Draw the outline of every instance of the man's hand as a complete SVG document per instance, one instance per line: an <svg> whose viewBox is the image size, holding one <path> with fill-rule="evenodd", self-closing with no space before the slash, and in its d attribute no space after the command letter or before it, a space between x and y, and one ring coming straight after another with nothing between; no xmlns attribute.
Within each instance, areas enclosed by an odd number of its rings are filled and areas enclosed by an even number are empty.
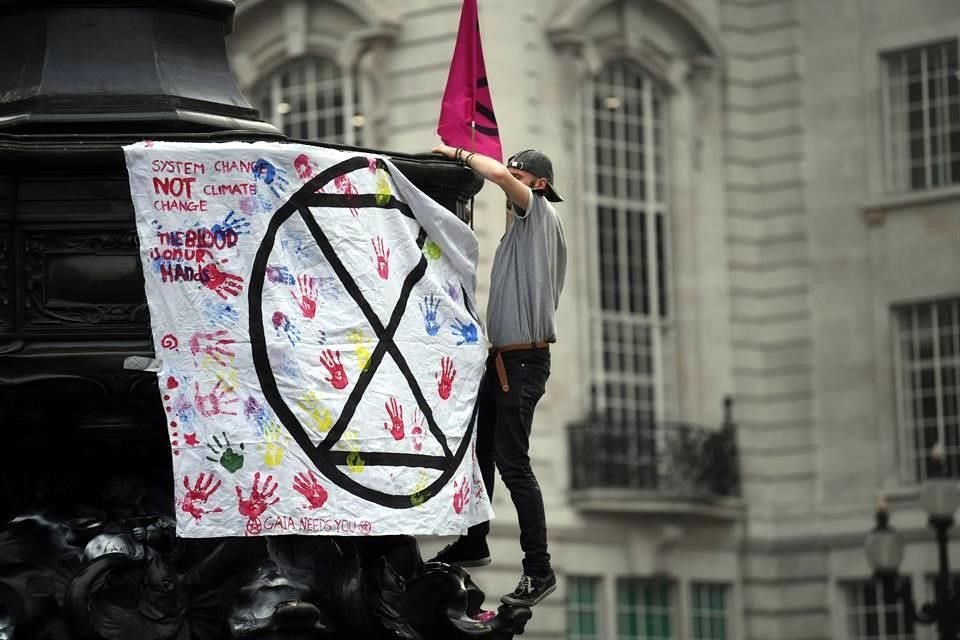
<svg viewBox="0 0 960 640"><path fill-rule="evenodd" d="M442 144L434 147L431 152L440 154L448 158L461 161L484 178L498 185L512 202L524 210L528 208L532 185L538 178L526 172L517 172L524 175L525 181L521 181L511 173L506 166L492 158L460 148L456 148Z"/></svg>

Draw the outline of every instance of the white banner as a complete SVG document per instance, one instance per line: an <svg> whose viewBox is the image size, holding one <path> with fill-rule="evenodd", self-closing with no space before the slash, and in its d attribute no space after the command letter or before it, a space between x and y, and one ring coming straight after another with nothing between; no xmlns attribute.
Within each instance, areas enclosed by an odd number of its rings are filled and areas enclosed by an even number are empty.
<svg viewBox="0 0 960 640"><path fill-rule="evenodd" d="M477 394L484 367L487 343L474 306L477 241L471 230L456 217L417 189L384 157L292 144L262 143L187 144L149 141L125 147L156 354L162 363L159 378L173 460L178 536L191 537L296 534L353 535L456 534L493 516L475 459Z"/></svg>

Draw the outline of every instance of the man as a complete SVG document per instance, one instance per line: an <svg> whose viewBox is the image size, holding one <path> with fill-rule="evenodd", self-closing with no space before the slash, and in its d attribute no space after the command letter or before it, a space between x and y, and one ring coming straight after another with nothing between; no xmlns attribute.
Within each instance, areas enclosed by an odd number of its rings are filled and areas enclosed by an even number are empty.
<svg viewBox="0 0 960 640"><path fill-rule="evenodd" d="M502 597L504 604L534 606L556 589L556 578L550 564L542 494L530 464L529 443L534 410L545 389L550 370L549 344L556 341L555 314L564 280L566 264L566 245L561 221L551 203L562 201L554 188L552 164L547 156L536 150L524 150L509 159L506 166L486 156L442 145L432 151L462 162L491 182L497 184L508 197L507 226L493 260L487 315L487 333L492 346L480 392L477 457L491 501L494 487L494 461L517 509L523 558L523 574L515 591ZM486 522L471 527L467 534L442 550L433 560L473 568L491 563L486 539L490 525Z"/></svg>

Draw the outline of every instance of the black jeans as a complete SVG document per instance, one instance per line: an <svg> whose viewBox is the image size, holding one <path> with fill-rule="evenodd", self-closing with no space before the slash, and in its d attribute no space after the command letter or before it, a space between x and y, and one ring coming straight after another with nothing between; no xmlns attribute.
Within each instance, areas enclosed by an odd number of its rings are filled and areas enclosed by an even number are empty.
<svg viewBox="0 0 960 640"><path fill-rule="evenodd" d="M509 492L518 514L521 548L524 553L523 568L526 575L545 576L551 572L550 557L547 551L547 535L542 493L530 464L529 443L535 407L545 391L545 385L550 373L550 354L548 348L507 352L502 354L510 390L503 393L497 374L493 356L489 358L480 390L478 420L477 458L488 494L492 501L494 485L494 462L499 470L501 477ZM489 521L470 527L468 538L482 541L490 531Z"/></svg>

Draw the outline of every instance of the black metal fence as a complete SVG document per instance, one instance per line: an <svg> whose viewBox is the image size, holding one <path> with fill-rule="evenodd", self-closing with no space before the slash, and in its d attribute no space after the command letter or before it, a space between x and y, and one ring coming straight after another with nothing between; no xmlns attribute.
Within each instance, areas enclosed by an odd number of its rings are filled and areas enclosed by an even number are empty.
<svg viewBox="0 0 960 640"><path fill-rule="evenodd" d="M740 496L740 478L735 426L730 418L730 402L726 401L726 418L720 429L676 422L618 424L596 415L568 425L573 489L633 489L695 496L708 495L730 497Z"/></svg>

